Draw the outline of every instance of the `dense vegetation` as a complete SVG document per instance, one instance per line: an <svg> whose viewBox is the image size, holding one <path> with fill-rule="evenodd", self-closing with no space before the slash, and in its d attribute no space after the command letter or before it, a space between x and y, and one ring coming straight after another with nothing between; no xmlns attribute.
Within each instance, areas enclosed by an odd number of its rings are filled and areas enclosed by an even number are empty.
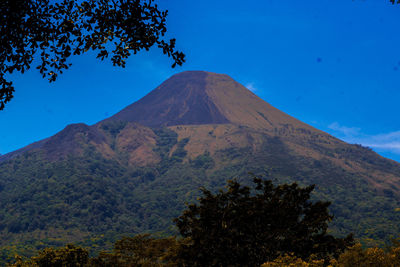
<svg viewBox="0 0 400 267"><path fill-rule="evenodd" d="M237 181L230 181L226 191L221 190L215 195L203 188L203 194L198 203L189 205L182 215L175 220L182 236L179 240L174 237L158 239L152 238L148 235L140 235L130 238L126 237L116 242L112 252L102 252L96 257L89 259L87 250L71 245L58 249L46 248L37 255L25 261L18 257L15 266L161 266L259 266L268 260L273 260L286 252L303 259L308 259L312 256L319 259L334 260L348 247L354 244L351 234L346 239L336 238L326 233L327 224L332 218L327 209L330 203L318 201L314 202L310 201L310 194L314 187L301 188L296 184L286 184L274 186L271 181L254 178L254 187L241 186Z"/></svg>
<svg viewBox="0 0 400 267"><path fill-rule="evenodd" d="M269 180L264 181L259 178L254 178L254 187L241 186L237 181L230 181L226 191L221 190L213 195L209 190L203 189L203 195L199 200L199 204L191 204L175 222L182 236L189 240L186 244L182 245L178 255L187 266L258 266L268 260L272 260L284 253L292 253L299 257L307 259L313 254L320 258L335 258L354 242L351 234L343 239L327 234L328 223L333 218L328 211L329 202L310 201L310 195L315 186L301 188L295 183L276 186Z"/></svg>
<svg viewBox="0 0 400 267"><path fill-rule="evenodd" d="M205 169L201 167L211 160L205 154L204 161L200 158L192 163L182 164L182 157L186 154L178 147L171 157L167 156L171 147L178 142L175 132L167 130L158 130L159 144L157 148L163 159L156 167L127 167L119 162L105 159L95 152L93 147L88 146L83 157L68 157L65 161L51 162L42 160L43 154L31 153L1 164L0 171L0 229L2 258L7 259L17 251L29 256L32 251L49 246L59 246L67 242L80 241L81 245L90 246L96 251L111 247L113 242L124 234L151 232L176 233L172 226L172 221L184 208L186 201L193 201L198 194L198 188L203 185L202 181L205 177ZM194 166L190 173L181 167L182 165ZM176 174L184 175L191 180L182 184L181 176Z"/></svg>
<svg viewBox="0 0 400 267"><path fill-rule="evenodd" d="M155 267L165 267L188 266L178 257L181 245L185 244L185 240L178 240L173 237L159 239L153 238L147 235L138 235L133 237L126 237L116 242L113 250L109 252L103 252L97 257L89 258L88 251L80 247L72 245L68 245L59 249L47 248L27 260L23 260L20 256L16 256L15 263L9 265L11 267L27 267L52 266L56 267L69 266L89 266L93 267L106 266L132 266ZM400 244L396 242L391 246L389 246L385 249L375 247L371 248L363 249L360 243L348 248L345 252L341 253L338 258L321 259L312 254L308 259L303 259L295 256L291 253L283 254L273 260L263 263L260 267L352 267L356 266L375 267L393 267L400 266ZM234 264L230 266L253 266L251 265L244 265Z"/></svg>
<svg viewBox="0 0 400 267"><path fill-rule="evenodd" d="M338 259L325 260L311 257L310 259L306 260L297 257L292 254L284 254L272 261L264 263L261 267L321 267L325 266L332 267L352 267L356 266L371 267L391 267L400 266L400 242L396 242L391 246L390 246L385 249L375 247L371 248L363 249L360 243L351 247L340 255Z"/></svg>
<svg viewBox="0 0 400 267"><path fill-rule="evenodd" d="M328 202L311 201L310 196L313 186L302 188L295 184L273 185L271 181L254 178L254 188L242 186L236 181L230 181L226 190L213 194L205 188L198 204L190 204L180 217L175 221L183 237L179 238L174 237L156 238L146 234L123 238L116 242L112 251L105 251L94 257L89 257L88 251L79 246L71 245L56 249L46 248L33 257L25 260L18 255L10 266L36 266L40 267L51 266L146 266L150 267L171 266L241 266L283 267L287 266L320 267L326 266L335 267L369 266L392 267L400 265L400 242L395 239L392 246L385 249L377 248L363 249L360 243L355 245L350 234L346 239L336 238L326 233L327 223L332 217L327 212Z"/></svg>
<svg viewBox="0 0 400 267"><path fill-rule="evenodd" d="M159 237L178 233L172 222L185 209L185 202L194 202L200 194L198 189L203 186L214 192L224 184L226 179L241 177L238 181L244 185L249 185L248 172L264 175L269 174L277 183L297 181L301 186L319 184L311 198L333 202L329 211L336 217L330 224L328 233L343 237L352 231L363 244L372 246L383 245L400 233L400 213L398 209L400 205L392 193L380 194L372 191L362 178L334 166L329 160L316 160L295 156L278 137L265 137L263 146L255 152L252 148L231 148L218 151L213 155L206 153L188 161L184 147L188 139L178 140L176 133L168 129L155 129L157 144L155 151L162 160L155 165L144 167L137 167L125 164L123 153L118 160L105 158L91 145L84 145L84 153L80 156L70 156L58 161L45 160L45 155L38 152L25 153L11 160L0 163L0 256L2 260L10 260L15 253L31 256L34 251L50 246L61 246L69 242L89 248L92 253L111 248L113 243L123 235L145 233L156 233ZM354 155L363 154L366 160L375 160L364 148L353 146L353 151L346 150L333 152ZM106 128L114 137L124 125Z"/></svg>

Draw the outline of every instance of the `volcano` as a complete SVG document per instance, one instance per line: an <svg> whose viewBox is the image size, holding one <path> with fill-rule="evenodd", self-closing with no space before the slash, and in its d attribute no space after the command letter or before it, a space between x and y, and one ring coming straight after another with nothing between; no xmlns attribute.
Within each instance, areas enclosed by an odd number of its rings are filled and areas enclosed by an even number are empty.
<svg viewBox="0 0 400 267"><path fill-rule="evenodd" d="M295 127L309 128L311 127L299 121L280 111L258 97L242 85L238 83L227 75L198 71L188 71L173 76L143 98L124 109L110 118L110 120L118 120L134 122L151 127L157 127L179 125L227 124L231 124L247 126L254 128L267 129L278 127L283 124L289 124Z"/></svg>
<svg viewBox="0 0 400 267"><path fill-rule="evenodd" d="M172 219L178 216L185 207L185 202L195 201L199 194L199 187L204 186L209 189L216 190L224 186L227 179L237 178L246 185L251 179L248 172L269 178L277 183L296 182L302 185L317 184L315 198L332 201L331 211L335 217L331 225L331 231L338 236L353 232L357 238L365 240L385 240L400 233L400 164L382 157L366 147L346 143L326 133L304 123L273 107L227 75L200 71L188 71L174 75L144 97L112 116L90 126L82 123L69 125L63 130L55 135L0 157L0 247L12 244L33 244L61 244L67 242L84 242L102 248L122 234L131 234L143 232L174 232Z"/></svg>

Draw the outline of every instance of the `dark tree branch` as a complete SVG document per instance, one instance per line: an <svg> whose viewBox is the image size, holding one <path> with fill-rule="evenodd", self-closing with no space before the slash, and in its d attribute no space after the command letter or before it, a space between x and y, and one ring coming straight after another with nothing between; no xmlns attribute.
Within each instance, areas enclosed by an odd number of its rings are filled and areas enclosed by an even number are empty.
<svg viewBox="0 0 400 267"><path fill-rule="evenodd" d="M90 50L98 51L97 58L103 60L109 57L114 66L125 67L125 62L128 57L142 50L146 50L155 45L162 49L163 53L173 60L172 67L183 64L185 60L184 54L175 48L175 39L167 40L162 39L166 32L166 21L167 11L161 11L152 0L87 0L83 1L73 0L63 0L53 4L46 0L1 0L0 5L0 110L4 109L5 104L11 100L15 89L11 81L6 79L6 75L17 71L23 73L30 68L35 56L39 56L41 62L37 67L41 74L51 82L55 81L60 73L61 74L72 65L67 60L73 55L80 55Z"/></svg>

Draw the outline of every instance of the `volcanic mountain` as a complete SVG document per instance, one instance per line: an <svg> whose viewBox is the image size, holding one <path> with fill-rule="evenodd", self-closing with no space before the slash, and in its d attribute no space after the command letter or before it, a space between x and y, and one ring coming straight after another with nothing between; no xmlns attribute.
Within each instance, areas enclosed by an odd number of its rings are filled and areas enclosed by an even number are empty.
<svg viewBox="0 0 400 267"><path fill-rule="evenodd" d="M226 75L199 71L188 71L173 76L140 100L132 104L111 117L90 126L81 123L70 125L53 136L6 155L0 156L0 244L5 250L9 244L53 244L78 241L103 247L121 234L129 234L141 232L173 232L172 219L180 214L187 202L194 201L199 194L198 188L202 186L215 190L224 185L226 180L236 177L245 184L251 180L247 172L266 176L278 183L296 181L302 185L317 184L315 198L332 201L331 211L335 217L330 229L338 235L354 232L358 238L384 240L400 233L400 164L380 156L368 148L357 145L351 145L306 124L278 110Z"/></svg>
<svg viewBox="0 0 400 267"><path fill-rule="evenodd" d="M176 75L166 81L157 88L137 102L132 104L110 118L110 120L118 120L134 122L151 127L157 127L179 125L227 124L232 124L252 127L262 129L271 129L282 124L289 124L297 127L310 128L309 126L293 118L273 107L269 104L262 100L242 85L236 82L227 75L210 73L199 71L188 71Z"/></svg>

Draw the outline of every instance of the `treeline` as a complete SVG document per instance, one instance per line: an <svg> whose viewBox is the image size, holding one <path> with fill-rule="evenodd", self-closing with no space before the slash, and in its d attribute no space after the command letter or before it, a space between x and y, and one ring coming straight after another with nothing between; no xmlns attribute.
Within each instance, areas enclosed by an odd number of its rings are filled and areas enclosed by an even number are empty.
<svg viewBox="0 0 400 267"><path fill-rule="evenodd" d="M255 177L253 187L243 186L236 181L229 181L226 190L219 190L216 194L203 188L198 203L189 205L182 215L175 219L175 223L180 232L180 237L154 238L148 235L139 235L132 237L126 237L116 242L112 252L102 252L96 257L90 258L88 251L83 248L72 245L57 249L47 248L41 251L37 255L25 260L19 257L9 266L259 266L263 264L273 264L276 260L299 259L306 261L317 260L323 263L333 262L339 259L348 248L355 244L351 234L343 238L338 238L328 234L328 222L334 218L328 213L329 202L319 201L310 201L310 195L315 186L310 186L302 188L295 183L289 184L275 185L270 181Z"/></svg>
<svg viewBox="0 0 400 267"><path fill-rule="evenodd" d="M187 264L184 259L179 256L180 247L191 241L183 239L178 240L174 237L159 239L155 239L148 235L138 235L134 237L127 237L116 242L112 252L101 252L98 257L89 258L88 251L80 247L72 245L68 245L60 249L47 248L39 252L38 255L24 261L21 257L17 256L15 263L7 265L10 267L45 266L63 267L68 266L85 266L89 267L122 266L161 267L184 266L192 266ZM393 267L400 266L400 243L396 241L394 245L385 249L379 248L371 248L363 249L360 243L350 247L336 258L326 259L321 259L312 254L306 259L298 258L292 253L287 253L279 256L275 259L264 263L260 267L322 267L326 266L331 267L353 267L357 266L370 267ZM258 266L260 265L242 264L232 264L231 266ZM209 266L224 266L216 259L215 263Z"/></svg>
<svg viewBox="0 0 400 267"><path fill-rule="evenodd" d="M331 267L395 267L400 266L400 242L394 241L393 246L388 247L385 249L375 247L363 249L361 244L357 244L349 248L336 259L332 259L328 261L323 259L318 259L312 256L307 261L297 257L292 254L287 254L280 256L273 261L267 262L261 265L261 267L326 267L324 266Z"/></svg>

